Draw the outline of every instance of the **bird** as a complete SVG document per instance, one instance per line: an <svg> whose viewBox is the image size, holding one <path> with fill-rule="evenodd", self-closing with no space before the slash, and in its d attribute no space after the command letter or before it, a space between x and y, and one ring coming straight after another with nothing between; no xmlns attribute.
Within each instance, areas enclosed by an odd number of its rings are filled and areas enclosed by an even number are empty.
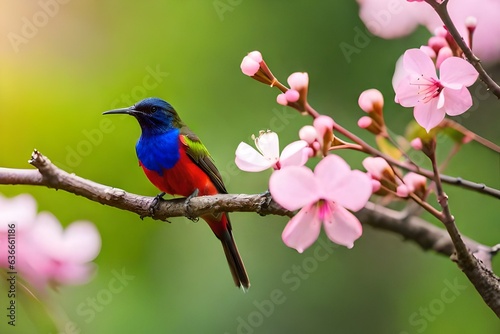
<svg viewBox="0 0 500 334"><path fill-rule="evenodd" d="M150 97L144 99L129 107L106 111L102 115L117 114L125 114L135 117L141 128L141 134L135 146L139 165L151 183L162 192L151 202L155 205L165 193L187 197L208 195L227 194L227 190L208 150L199 138L182 120L171 104L159 98ZM231 224L228 213L205 214L201 218L205 220L215 235L221 242L235 285L245 291L250 287L249 278L233 237Z"/></svg>

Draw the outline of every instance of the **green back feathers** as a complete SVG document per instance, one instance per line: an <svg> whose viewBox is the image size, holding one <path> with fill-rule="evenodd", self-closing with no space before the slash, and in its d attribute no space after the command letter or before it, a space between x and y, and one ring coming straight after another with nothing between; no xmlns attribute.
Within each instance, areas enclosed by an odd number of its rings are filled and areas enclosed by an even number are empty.
<svg viewBox="0 0 500 334"><path fill-rule="evenodd" d="M206 173L214 184L217 189L220 193L228 193L223 183L222 178L213 161L208 151L197 135L196 135L186 126L182 126L180 130L181 140L183 144L187 146L187 154L193 161L196 164Z"/></svg>

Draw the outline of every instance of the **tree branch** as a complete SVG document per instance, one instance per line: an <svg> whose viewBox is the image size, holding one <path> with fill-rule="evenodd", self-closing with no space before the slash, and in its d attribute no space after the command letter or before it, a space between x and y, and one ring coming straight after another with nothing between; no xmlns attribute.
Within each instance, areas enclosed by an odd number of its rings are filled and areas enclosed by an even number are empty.
<svg viewBox="0 0 500 334"><path fill-rule="evenodd" d="M39 152L35 149L29 162L38 170L0 168L0 184L9 185L31 185L63 190L99 203L135 213L141 217L151 217L158 220L166 220L171 217L198 217L208 213L227 212L254 212L264 215L271 214L292 217L294 213L283 208L272 199L269 193L253 195L239 194L224 194L196 197L188 201L184 198L161 201L153 213L150 209L154 198L132 194L120 189L103 185L66 172L58 168ZM455 252L453 244L447 232L418 217L379 206L369 202L363 209L355 213L363 224L398 234L404 238L412 241L425 250L432 250L440 254L453 257ZM463 241L479 263L471 268L461 268L493 311L500 317L500 279L491 270L491 261L494 254L498 251L498 247L493 248L479 243L463 236Z"/></svg>

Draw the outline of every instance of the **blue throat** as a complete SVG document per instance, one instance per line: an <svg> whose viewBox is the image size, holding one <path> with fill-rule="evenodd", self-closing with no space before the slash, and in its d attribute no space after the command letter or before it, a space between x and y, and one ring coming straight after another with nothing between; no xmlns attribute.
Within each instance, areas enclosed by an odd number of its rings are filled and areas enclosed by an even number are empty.
<svg viewBox="0 0 500 334"><path fill-rule="evenodd" d="M137 156L143 166L150 170L157 172L161 176L163 176L164 170L170 169L177 163L180 158L179 147L179 136L180 130L176 128L172 128L167 131L160 133L147 133L143 132L136 145L136 150Z"/></svg>

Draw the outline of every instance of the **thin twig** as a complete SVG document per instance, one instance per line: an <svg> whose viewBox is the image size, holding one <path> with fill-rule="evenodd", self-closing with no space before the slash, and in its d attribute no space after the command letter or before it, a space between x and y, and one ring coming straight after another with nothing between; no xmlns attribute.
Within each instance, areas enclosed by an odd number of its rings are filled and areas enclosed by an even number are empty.
<svg viewBox="0 0 500 334"><path fill-rule="evenodd" d="M471 253L463 240L449 208L448 197L444 191L439 173L436 155L436 146L434 140L431 151L428 155L431 161L434 174L434 179L438 201L442 209L442 215L441 220L445 226L452 241L456 252L454 257L458 265L469 279L481 296L485 302L495 313L500 318L500 298L494 291L500 289L500 281L497 276L495 280L491 277L491 271L487 268L475 257Z"/></svg>

